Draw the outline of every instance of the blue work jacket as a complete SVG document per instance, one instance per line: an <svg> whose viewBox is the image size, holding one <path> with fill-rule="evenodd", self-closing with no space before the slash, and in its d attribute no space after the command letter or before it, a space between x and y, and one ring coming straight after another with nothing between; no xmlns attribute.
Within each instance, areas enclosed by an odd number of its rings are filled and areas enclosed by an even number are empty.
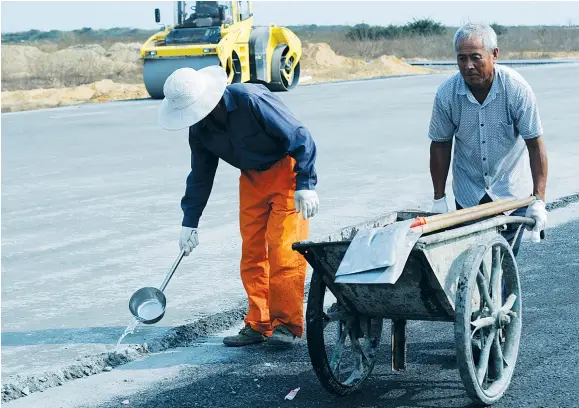
<svg viewBox="0 0 579 408"><path fill-rule="evenodd" d="M210 196L219 159L223 160L241 170L251 169L264 171L268 169L288 154L295 159L296 190L314 190L317 183L317 177L315 169L316 147L311 134L283 103L280 98L262 85L250 84L232 84L227 87L222 98L227 112L225 129L221 127L209 116L189 128L189 143L191 150L191 171L186 181L186 190L181 202L184 215L182 225L194 228L198 226L199 220Z"/></svg>

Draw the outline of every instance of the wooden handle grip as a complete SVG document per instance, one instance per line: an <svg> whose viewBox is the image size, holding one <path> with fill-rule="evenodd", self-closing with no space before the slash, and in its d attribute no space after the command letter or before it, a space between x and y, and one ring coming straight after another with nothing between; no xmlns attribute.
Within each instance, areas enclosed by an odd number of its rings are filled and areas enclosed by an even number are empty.
<svg viewBox="0 0 579 408"><path fill-rule="evenodd" d="M426 217L426 224L411 228L423 234L454 226L459 224L502 213L507 211L524 207L533 203L537 199L534 197L530 197L525 199L511 199L499 200L492 203L484 204L457 211Z"/></svg>

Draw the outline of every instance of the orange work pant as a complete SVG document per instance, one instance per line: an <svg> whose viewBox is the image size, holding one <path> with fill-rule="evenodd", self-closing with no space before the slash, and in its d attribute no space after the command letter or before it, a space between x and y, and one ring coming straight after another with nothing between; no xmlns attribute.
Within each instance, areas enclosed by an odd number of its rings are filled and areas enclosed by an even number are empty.
<svg viewBox="0 0 579 408"><path fill-rule="evenodd" d="M268 336L277 325L284 325L300 338L303 333L303 308L304 286L307 264L302 255L292 249L292 243L307 239L309 232L309 221L303 219L301 213L296 213L294 198L296 184L294 168L295 160L288 155L266 171L243 170L240 177L240 229L242 241L242 253L240 267L241 278L248 297L249 309L244 321L254 329Z"/></svg>

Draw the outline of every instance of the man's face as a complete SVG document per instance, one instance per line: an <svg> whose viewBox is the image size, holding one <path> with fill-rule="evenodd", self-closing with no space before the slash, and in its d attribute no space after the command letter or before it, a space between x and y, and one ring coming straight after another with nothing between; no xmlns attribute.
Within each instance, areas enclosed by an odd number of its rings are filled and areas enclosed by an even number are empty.
<svg viewBox="0 0 579 408"><path fill-rule="evenodd" d="M496 47L493 52L489 53L482 43L482 40L478 38L463 40L459 45L459 49L457 55L457 61L459 69L466 83L474 88L483 87L491 83L494 69L494 64L498 58L499 51Z"/></svg>

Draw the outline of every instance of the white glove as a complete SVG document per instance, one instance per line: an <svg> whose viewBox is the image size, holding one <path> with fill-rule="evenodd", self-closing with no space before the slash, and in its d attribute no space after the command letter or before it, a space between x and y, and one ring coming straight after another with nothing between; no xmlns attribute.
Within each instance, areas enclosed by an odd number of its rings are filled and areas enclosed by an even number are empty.
<svg viewBox="0 0 579 408"><path fill-rule="evenodd" d="M531 218L535 219L535 225L532 229L532 233L531 238L532 242L540 242L540 232L546 228L547 224L547 216L548 218L546 207L544 201L538 199L536 202L529 206L526 212L525 216ZM527 227L528 230L532 228Z"/></svg>
<svg viewBox="0 0 579 408"><path fill-rule="evenodd" d="M297 213L302 212L303 219L306 220L314 216L318 211L319 206L319 202L318 197L316 192L312 190L297 190L294 197L295 205Z"/></svg>
<svg viewBox="0 0 579 408"><path fill-rule="evenodd" d="M436 200L435 198L433 201L431 212L439 214L440 213L447 213L448 211L448 207L447 203L446 196L441 197L443 198Z"/></svg>
<svg viewBox="0 0 579 408"><path fill-rule="evenodd" d="M180 234L179 243L180 250L185 250L184 256L188 256L191 252L198 244L198 237L197 228L192 228L183 226Z"/></svg>

